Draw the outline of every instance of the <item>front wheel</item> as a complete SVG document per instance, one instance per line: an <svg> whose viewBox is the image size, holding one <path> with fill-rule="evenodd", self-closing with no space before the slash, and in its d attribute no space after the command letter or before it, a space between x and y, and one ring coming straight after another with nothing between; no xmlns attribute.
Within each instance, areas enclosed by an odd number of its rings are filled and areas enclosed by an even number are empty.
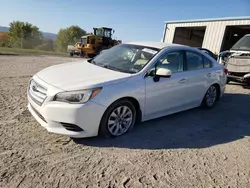
<svg viewBox="0 0 250 188"><path fill-rule="evenodd" d="M85 55L85 53L81 50L79 55L80 57L84 57Z"/></svg>
<svg viewBox="0 0 250 188"><path fill-rule="evenodd" d="M136 110L133 104L128 100L121 100L114 103L106 110L101 121L99 133L103 136L108 138L121 136L122 135L130 131L134 126L136 118Z"/></svg>
<svg viewBox="0 0 250 188"><path fill-rule="evenodd" d="M203 106L207 108L212 108L214 105L218 96L218 88L214 85L212 85L207 91L204 97L203 102Z"/></svg>

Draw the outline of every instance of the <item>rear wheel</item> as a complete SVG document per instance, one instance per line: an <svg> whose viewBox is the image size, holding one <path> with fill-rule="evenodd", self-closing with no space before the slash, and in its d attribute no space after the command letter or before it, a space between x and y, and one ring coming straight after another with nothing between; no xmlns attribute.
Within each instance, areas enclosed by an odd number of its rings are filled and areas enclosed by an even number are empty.
<svg viewBox="0 0 250 188"><path fill-rule="evenodd" d="M101 121L99 133L103 136L108 138L121 136L122 135L130 131L134 126L136 118L136 109L132 103L128 100L121 100L112 104L105 112Z"/></svg>
<svg viewBox="0 0 250 188"><path fill-rule="evenodd" d="M218 89L215 85L211 85L213 86L210 86L205 95L203 101L203 106L207 108L212 108L215 104L216 100L218 96Z"/></svg>

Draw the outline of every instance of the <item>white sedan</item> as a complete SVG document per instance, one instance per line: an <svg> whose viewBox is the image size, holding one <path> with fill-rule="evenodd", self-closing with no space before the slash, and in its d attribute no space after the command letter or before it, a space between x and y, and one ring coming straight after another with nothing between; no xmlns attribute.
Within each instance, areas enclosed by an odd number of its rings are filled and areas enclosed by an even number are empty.
<svg viewBox="0 0 250 188"><path fill-rule="evenodd" d="M100 135L107 137L116 137L124 134L130 131L136 123L175 113L200 106L204 106L211 109L224 93L226 81L226 70L211 57L198 49L186 46L162 43L148 43L136 42L122 44L115 46L92 59L72 63L61 64L44 69L33 76L29 83L28 90L28 109L37 121L50 132L65 135L71 137L90 137Z"/></svg>

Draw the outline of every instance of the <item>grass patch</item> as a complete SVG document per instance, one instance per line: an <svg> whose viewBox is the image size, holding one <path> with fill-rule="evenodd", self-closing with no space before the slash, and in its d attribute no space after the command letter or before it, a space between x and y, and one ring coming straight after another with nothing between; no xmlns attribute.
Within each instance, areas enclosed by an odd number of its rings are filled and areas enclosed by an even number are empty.
<svg viewBox="0 0 250 188"><path fill-rule="evenodd" d="M0 47L0 55L54 55L65 56L69 55L65 52L48 51L39 50L31 49L26 49L10 48Z"/></svg>

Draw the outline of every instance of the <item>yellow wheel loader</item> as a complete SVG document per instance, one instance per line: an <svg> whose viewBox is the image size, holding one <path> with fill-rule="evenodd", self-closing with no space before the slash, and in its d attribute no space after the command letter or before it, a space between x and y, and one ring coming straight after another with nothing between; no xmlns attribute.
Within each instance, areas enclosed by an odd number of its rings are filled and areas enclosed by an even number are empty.
<svg viewBox="0 0 250 188"><path fill-rule="evenodd" d="M119 40L112 39L112 35L114 32L115 31L111 28L104 27L101 27L97 28L93 28L94 32L94 34L92 34L81 37L81 40L77 47L80 51L80 56L85 57L93 57L97 55L103 50L108 49L122 42L123 41Z"/></svg>

